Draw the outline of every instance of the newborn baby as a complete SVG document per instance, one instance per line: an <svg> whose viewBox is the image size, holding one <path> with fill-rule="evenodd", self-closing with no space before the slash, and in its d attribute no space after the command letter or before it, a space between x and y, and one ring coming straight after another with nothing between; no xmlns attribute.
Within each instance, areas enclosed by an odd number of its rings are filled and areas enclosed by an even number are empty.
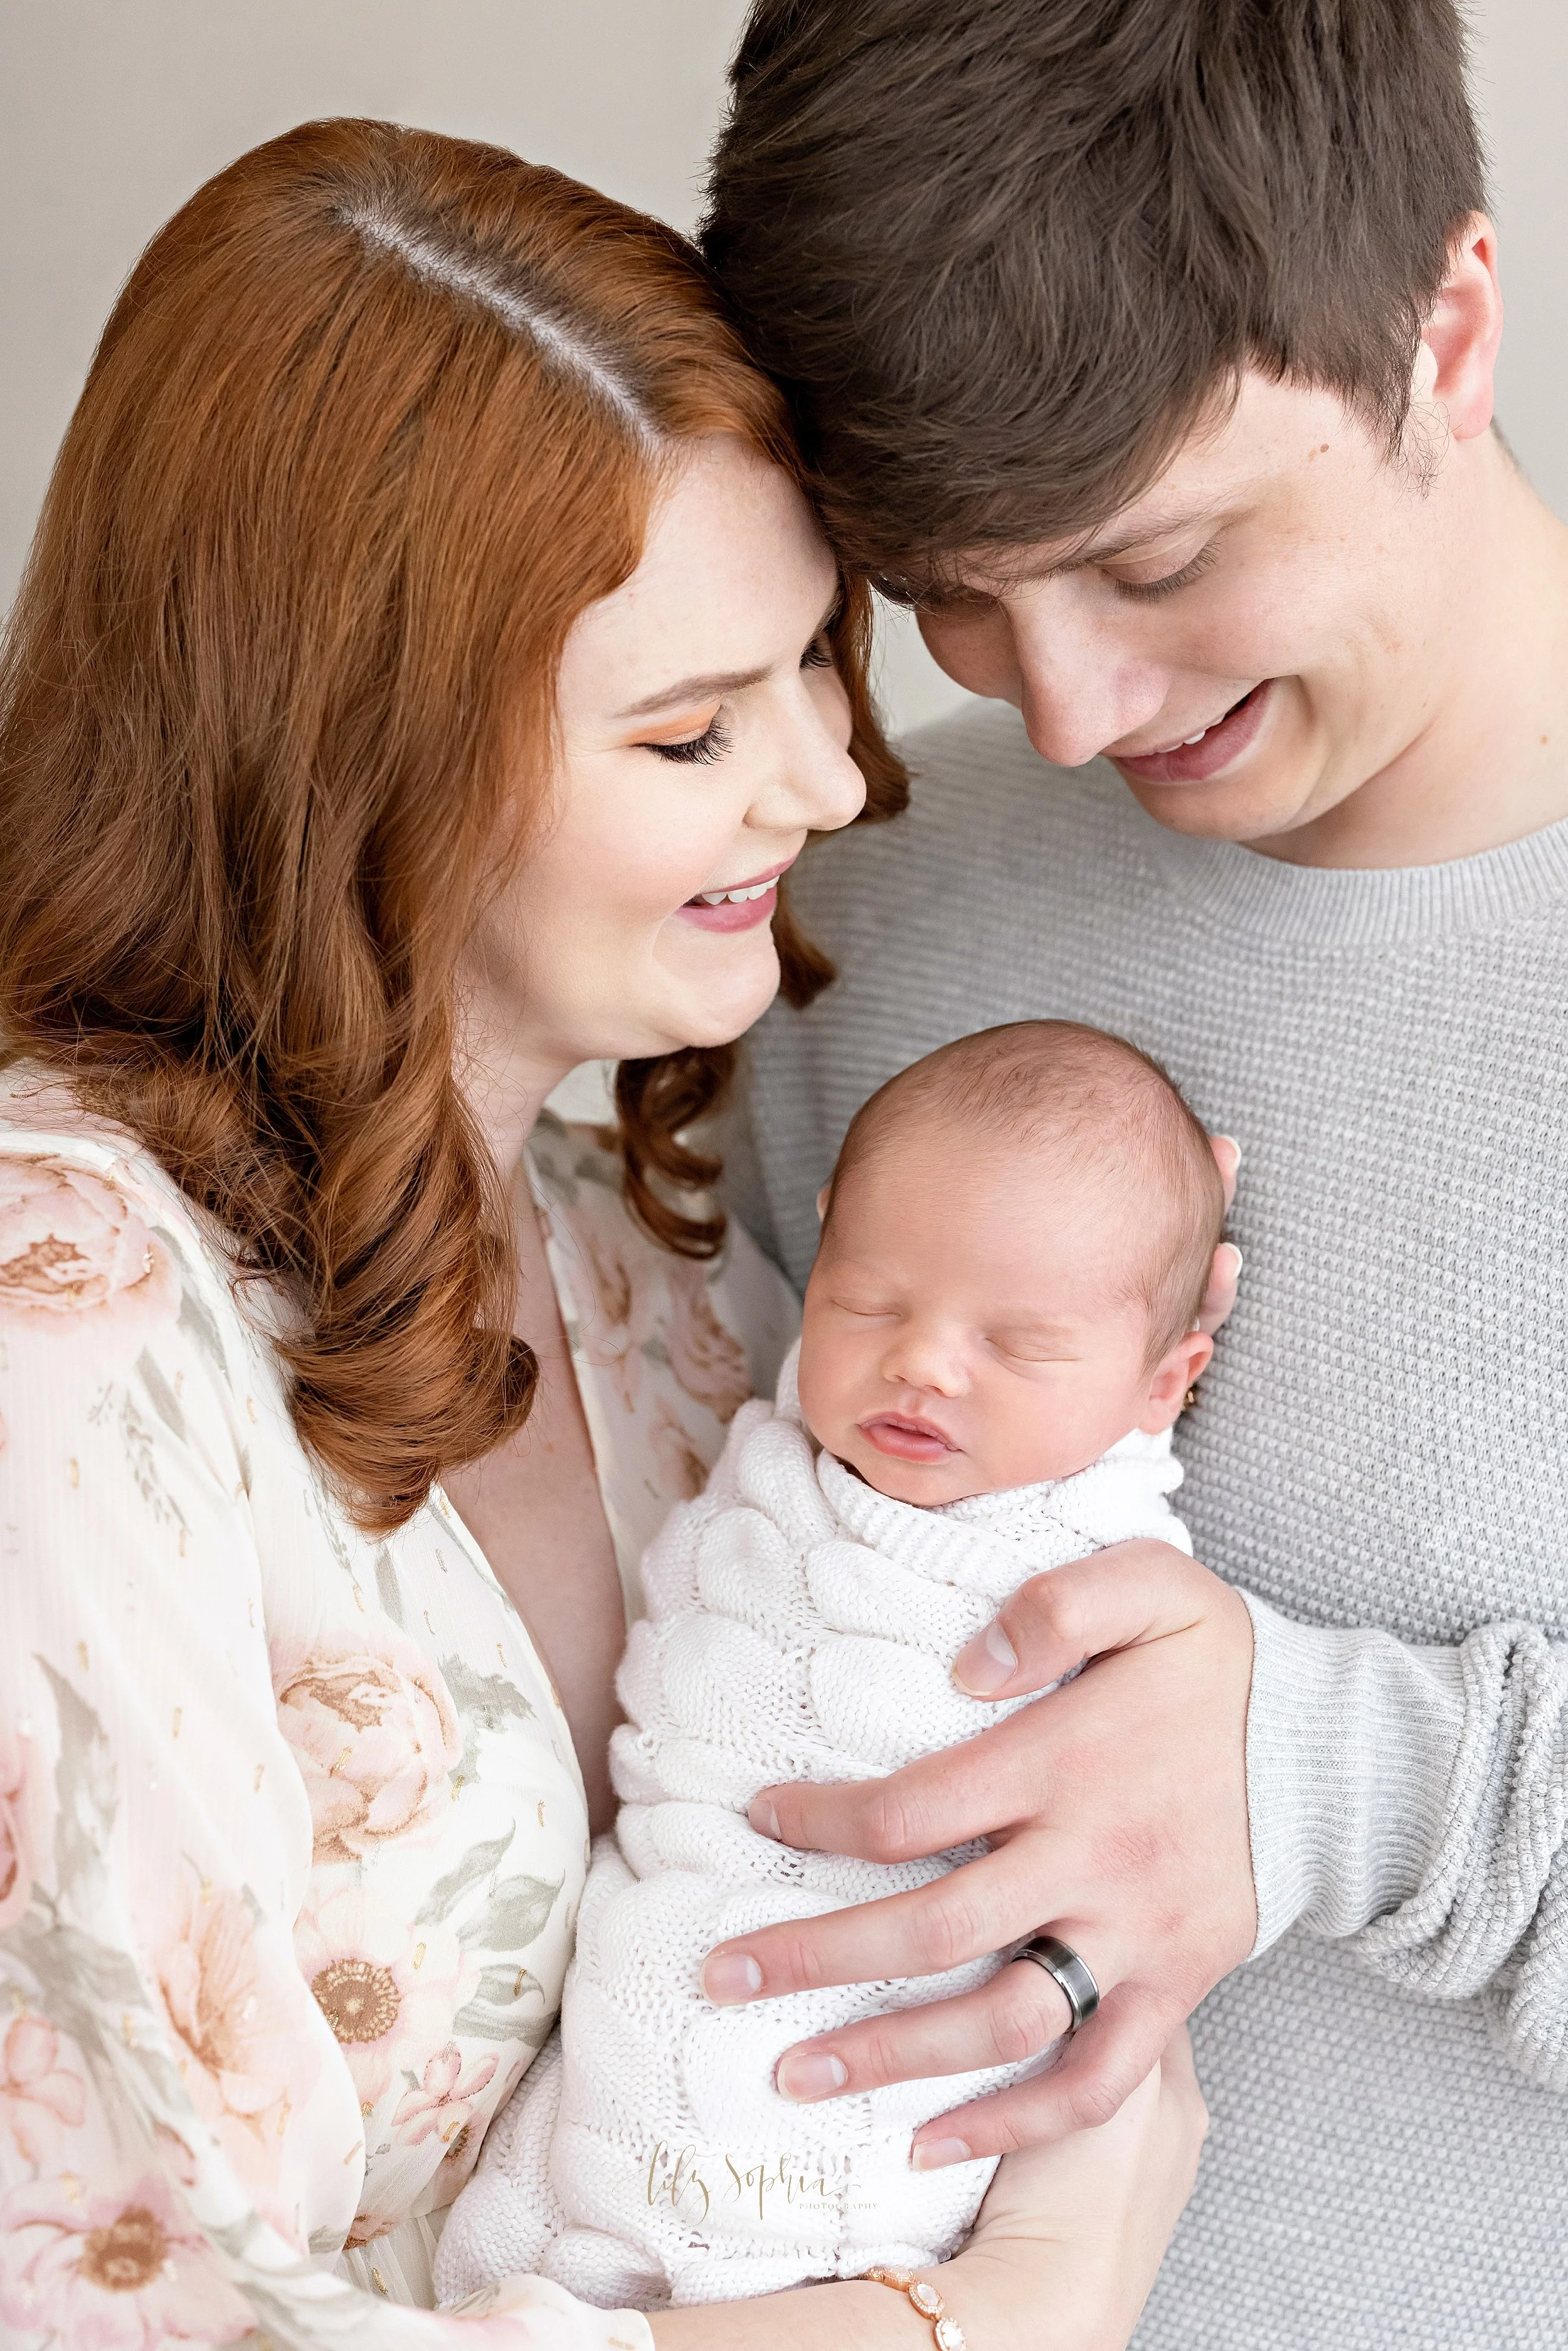
<svg viewBox="0 0 1568 2351"><path fill-rule="evenodd" d="M943 1048L885 1085L856 1116L819 1205L824 1220L797 1354L785 1364L775 1402L743 1406L702 1499L675 1510L643 1567L649 1615L633 1629L618 1685L628 1719L612 1742L620 1820L594 1854L558 2042L548 2046L487 2136L479 2168L450 2214L435 2271L444 2301L517 2272L540 2272L603 2307L712 2302L948 2257L970 2226L995 2166L985 2160L920 2173L908 2160L913 2128L1023 2070L952 2075L803 2106L779 2094L773 2071L785 2046L882 2010L948 1997L983 1983L1009 1953L908 1983L841 1986L737 2008L709 2005L698 1977L711 1946L780 1918L807 1917L926 1884L977 1849L894 1866L789 1850L752 1830L746 1807L763 1786L791 1779L863 1780L966 1739L1023 1703L977 1705L951 1686L953 1660L1028 1577L1132 1536L1191 1544L1166 1499L1181 1479L1168 1435L1210 1345L1193 1327L1225 1211L1207 1136L1161 1071L1129 1044L1088 1028L1041 1020L993 1029Z"/></svg>

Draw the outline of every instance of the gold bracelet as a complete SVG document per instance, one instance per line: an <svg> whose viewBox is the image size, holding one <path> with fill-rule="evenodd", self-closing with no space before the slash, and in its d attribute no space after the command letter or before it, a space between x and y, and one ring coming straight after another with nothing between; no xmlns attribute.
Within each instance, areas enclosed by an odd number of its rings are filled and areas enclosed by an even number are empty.
<svg viewBox="0 0 1568 2351"><path fill-rule="evenodd" d="M933 2285L906 2270L876 2266L862 2273L863 2282L876 2282L905 2294L916 2312L933 2321L936 2351L967 2351L967 2340L957 2320L947 2314L942 2296Z"/></svg>

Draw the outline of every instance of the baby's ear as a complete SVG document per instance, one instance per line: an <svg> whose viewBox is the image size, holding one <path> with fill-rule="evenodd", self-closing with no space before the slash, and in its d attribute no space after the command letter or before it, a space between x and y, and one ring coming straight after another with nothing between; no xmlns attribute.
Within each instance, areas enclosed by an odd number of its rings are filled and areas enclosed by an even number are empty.
<svg viewBox="0 0 1568 2351"><path fill-rule="evenodd" d="M820 1225L824 1222L831 1195L831 1181L821 1186L816 1197L815 1207Z"/></svg>
<svg viewBox="0 0 1568 2351"><path fill-rule="evenodd" d="M1144 1433L1156 1434L1172 1426L1182 1411L1189 1390L1207 1366L1213 1353L1213 1339L1208 1335L1196 1329L1186 1333L1161 1358L1151 1377L1145 1411L1137 1425Z"/></svg>

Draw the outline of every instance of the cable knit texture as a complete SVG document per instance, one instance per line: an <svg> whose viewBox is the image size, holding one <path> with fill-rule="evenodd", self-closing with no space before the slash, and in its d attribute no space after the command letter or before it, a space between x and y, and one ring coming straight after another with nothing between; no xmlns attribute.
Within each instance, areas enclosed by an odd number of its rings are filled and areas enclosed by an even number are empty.
<svg viewBox="0 0 1568 2351"><path fill-rule="evenodd" d="M1249 1735L1249 1807L1262 1923L1259 1954L1199 2010L1194 2041L1214 2122L1197 2185L1134 2342L1152 2351L1531 2351L1568 2342L1568 1878L1564 1865L1568 1484L1562 1377L1568 1347L1568 824L1459 862L1386 872L1309 870L1155 825L1108 765L1057 770L1033 754L1015 713L986 705L916 735L909 816L812 851L791 881L802 918L839 965L839 982L803 1014L777 1007L754 1035L745 1119L731 1151L735 1204L800 1284L814 1249L813 1198L858 1102L893 1072L956 1035L1022 1016L1077 1017L1127 1035L1163 1059L1205 1120L1245 1149L1231 1231L1247 1256L1239 1302L1177 1442L1197 1554L1249 1594L1259 1635Z"/></svg>
<svg viewBox="0 0 1568 2351"><path fill-rule="evenodd" d="M917 2264L946 2257L968 2229L995 2166L981 2161L920 2175L907 2162L915 2126L1020 2069L995 2069L801 2108L773 2089L776 2059L790 2043L867 2014L977 1987L1002 1961L989 1957L934 1979L828 1989L751 2007L713 2009L697 1988L700 1965L713 1944L779 1917L802 1917L927 1883L962 1855L898 1866L789 1851L750 1829L745 1807L765 1784L871 1778L967 1737L1028 1701L980 1706L954 1690L949 1671L957 1653L1025 1578L1123 1539L1149 1535L1190 1546L1166 1498L1182 1479L1167 1437L1129 1436L1080 1476L928 1511L883 1496L813 1445L799 1416L791 1354L775 1403L744 1406L704 1497L677 1510L643 1563L649 1617L634 1628L619 1684L628 1719L612 1744L621 1817L593 1858L562 2015L563 2056L535 2064L531 2092L499 2118L445 2228L435 2273L444 2300L518 2271L539 2272L602 2306L701 2303L772 2293L810 2278L853 2276L873 2262Z"/></svg>

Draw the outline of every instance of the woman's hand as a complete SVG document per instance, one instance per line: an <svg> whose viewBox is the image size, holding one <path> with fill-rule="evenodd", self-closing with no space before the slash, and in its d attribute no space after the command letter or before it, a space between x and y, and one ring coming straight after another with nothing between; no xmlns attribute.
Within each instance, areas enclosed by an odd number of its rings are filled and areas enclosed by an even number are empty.
<svg viewBox="0 0 1568 2351"><path fill-rule="evenodd" d="M932 2274L976 2351L1035 2351L1047 2331L1052 2351L1121 2351L1132 2333L1192 2186L1208 2120L1185 2028L1173 2038L1158 2064L1109 2122L1063 2142L1007 2157L998 2171L969 2242L956 2262Z"/></svg>
<svg viewBox="0 0 1568 2351"><path fill-rule="evenodd" d="M974 2351L1124 2351L1191 2188L1207 2121L1184 2029L1110 2122L1056 2146L1009 2157L999 2167L969 2241L955 2261L920 2273L932 2279ZM904 2299L880 2284L846 2282L802 2288L778 2296L660 2313L650 2321L657 2351L792 2351L802 2343L827 2343L843 2351L929 2351L931 2328Z"/></svg>

